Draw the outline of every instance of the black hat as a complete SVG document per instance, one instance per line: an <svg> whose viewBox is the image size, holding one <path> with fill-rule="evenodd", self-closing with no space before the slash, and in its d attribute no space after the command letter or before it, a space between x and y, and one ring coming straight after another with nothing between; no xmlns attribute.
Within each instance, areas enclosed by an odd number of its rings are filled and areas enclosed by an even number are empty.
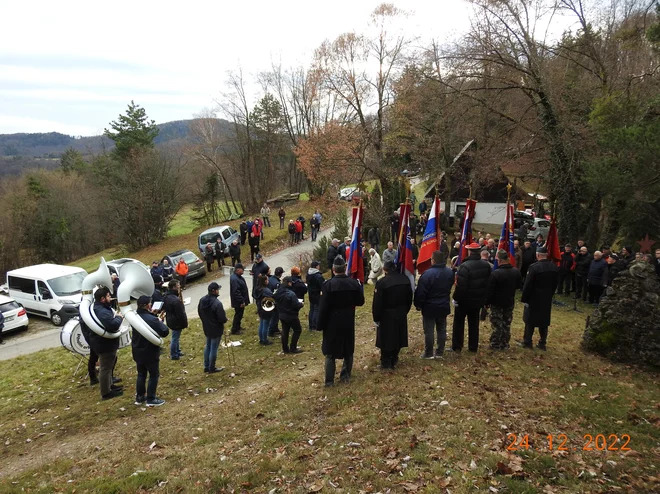
<svg viewBox="0 0 660 494"><path fill-rule="evenodd" d="M257 253L255 257L257 259L262 259L263 257L264 256L260 253Z"/></svg>
<svg viewBox="0 0 660 494"><path fill-rule="evenodd" d="M151 303L151 297L144 295L143 295L139 297L137 301L137 305L138 307L145 306Z"/></svg>
<svg viewBox="0 0 660 494"><path fill-rule="evenodd" d="M545 247L541 247L537 248L536 252L542 254L547 254L548 252L547 248Z"/></svg>
<svg viewBox="0 0 660 494"><path fill-rule="evenodd" d="M346 264L344 259L341 255L337 255L334 260L333 262L333 266L343 266Z"/></svg>
<svg viewBox="0 0 660 494"><path fill-rule="evenodd" d="M284 271L285 270L281 267L277 267L274 272L276 277L278 277L282 275Z"/></svg>
<svg viewBox="0 0 660 494"><path fill-rule="evenodd" d="M293 278L289 276L286 276L281 280L282 284L285 284L293 282Z"/></svg>
<svg viewBox="0 0 660 494"><path fill-rule="evenodd" d="M152 278L155 284L161 283L162 285L162 277L158 275L152 275Z"/></svg>
<svg viewBox="0 0 660 494"><path fill-rule="evenodd" d="M209 292L213 291L218 290L222 287L218 284L219 283L213 282L208 285L208 290Z"/></svg>
<svg viewBox="0 0 660 494"><path fill-rule="evenodd" d="M234 267L234 270L240 269L244 269L243 265L240 263L236 263Z"/></svg>
<svg viewBox="0 0 660 494"><path fill-rule="evenodd" d="M314 268L318 268L320 266L320 262L315 260L311 262L310 267Z"/></svg>
<svg viewBox="0 0 660 494"><path fill-rule="evenodd" d="M394 271L396 268L396 266L394 262L392 261L388 261L384 263L383 268L388 271Z"/></svg>

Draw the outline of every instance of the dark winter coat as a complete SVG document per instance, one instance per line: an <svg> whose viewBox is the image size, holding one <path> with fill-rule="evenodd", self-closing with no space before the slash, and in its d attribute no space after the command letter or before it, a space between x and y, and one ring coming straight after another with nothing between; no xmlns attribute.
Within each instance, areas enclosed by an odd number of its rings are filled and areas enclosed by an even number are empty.
<svg viewBox="0 0 660 494"><path fill-rule="evenodd" d="M318 304L320 300L320 295L323 284L325 280L319 270L315 268L310 268L307 275L307 284L309 299L310 304Z"/></svg>
<svg viewBox="0 0 660 494"><path fill-rule="evenodd" d="M605 286L607 282L607 277L606 273L607 267L607 263L605 259L601 258L600 260L592 260L588 270L587 280L588 284L592 285Z"/></svg>
<svg viewBox="0 0 660 494"><path fill-rule="evenodd" d="M162 273L163 279L164 281L168 281L172 279L174 271L174 268L170 265L168 264L167 266L163 266L162 269Z"/></svg>
<svg viewBox="0 0 660 494"><path fill-rule="evenodd" d="M155 288L155 289L151 297L152 299L152 303L157 302L164 302L164 298L159 288Z"/></svg>
<svg viewBox="0 0 660 494"><path fill-rule="evenodd" d="M335 246L331 244L328 247L327 254L326 258L328 267L331 268L333 264L334 260L339 253L338 251L338 247Z"/></svg>
<svg viewBox="0 0 660 494"><path fill-rule="evenodd" d="M323 331L322 351L324 355L336 359L342 359L346 356L353 355L355 347L355 307L364 305L365 301L363 289L360 283L344 274L340 274L324 282L321 293L318 320L318 329Z"/></svg>
<svg viewBox="0 0 660 494"><path fill-rule="evenodd" d="M559 268L562 273L568 273L574 270L575 266L575 255L571 252L567 253L562 251L560 258L560 264Z"/></svg>
<svg viewBox="0 0 660 494"><path fill-rule="evenodd" d="M487 262L480 259L479 253L475 253L468 256L466 260L461 263L457 271L456 283L456 287L454 291L453 298L465 311L475 310L483 307L486 299L488 283L491 273L491 265Z"/></svg>
<svg viewBox="0 0 660 494"><path fill-rule="evenodd" d="M137 330L133 329L131 342L133 359L136 363L147 363L159 360L160 354L160 346L150 342L140 333ZM137 309L136 313L162 338L168 336L169 331L166 325L160 321L160 319L146 309Z"/></svg>
<svg viewBox="0 0 660 494"><path fill-rule="evenodd" d="M551 321L552 300L558 284L559 273L559 269L551 260L544 259L535 263L529 268L523 289L521 301L529 305L525 310L526 317L525 322L534 327L546 327L550 325Z"/></svg>
<svg viewBox="0 0 660 494"><path fill-rule="evenodd" d="M409 278L405 275L398 272L391 272L378 281L375 288L372 306L372 313L374 322L378 323L376 342L376 346L382 350L387 351L397 350L408 346L408 339L407 316L413 302L413 293Z"/></svg>
<svg viewBox="0 0 660 494"><path fill-rule="evenodd" d="M218 299L216 295L209 293L200 299L198 306L198 314L201 320L205 336L209 338L217 338L222 336L224 331L224 325L228 320L223 305Z"/></svg>
<svg viewBox="0 0 660 494"><path fill-rule="evenodd" d="M575 258L575 271L576 275L586 276L588 274L591 262L593 258L591 254L589 253L584 254L578 253Z"/></svg>
<svg viewBox="0 0 660 494"><path fill-rule="evenodd" d="M296 232L296 228L295 223L291 223L291 221L288 226L288 233L291 234L295 234Z"/></svg>
<svg viewBox="0 0 660 494"><path fill-rule="evenodd" d="M270 267L266 263L263 259L261 262L257 263L255 262L252 267L253 287L257 287L257 279L260 274L266 276Z"/></svg>
<svg viewBox="0 0 660 494"><path fill-rule="evenodd" d="M231 308L238 308L243 304L247 306L250 302L249 293L246 281L243 277L238 275L234 272L230 278L230 292Z"/></svg>
<svg viewBox="0 0 660 494"><path fill-rule="evenodd" d="M304 298L308 291L307 287L300 277L296 276L291 276L293 282L291 289L296 295L298 299L304 299Z"/></svg>
<svg viewBox="0 0 660 494"><path fill-rule="evenodd" d="M97 334L88 328L81 317L80 320L81 330L91 349L98 355L102 353L107 353L115 351L119 348L119 338L105 338ZM108 306L106 306L99 302L94 302L92 309L98 320L108 333L118 333L122 322L122 318L118 316L114 316L112 309Z"/></svg>
<svg viewBox="0 0 660 494"><path fill-rule="evenodd" d="M229 247L229 253L232 258L236 259L240 259L240 255L241 251L240 246L239 244L234 245L232 242Z"/></svg>
<svg viewBox="0 0 660 494"><path fill-rule="evenodd" d="M259 286L254 291L254 298L257 309L258 314L260 318L265 319L272 317L273 312L266 311L262 309L262 302L264 298L273 298L273 291L268 287Z"/></svg>
<svg viewBox="0 0 660 494"><path fill-rule="evenodd" d="M454 283L454 272L444 264L434 264L422 274L418 281L417 287L415 291L414 299L415 307L422 311L423 317L431 317L435 318L445 316L450 313L450 295L451 289Z"/></svg>
<svg viewBox="0 0 660 494"><path fill-rule="evenodd" d="M204 258L206 263L213 263L215 259L215 255L212 246L205 248L204 253L203 251Z"/></svg>
<svg viewBox="0 0 660 494"><path fill-rule="evenodd" d="M166 322L168 327L173 330L184 330L188 325L188 321L184 305L178 294L173 291L169 291L165 297L163 308L166 313Z"/></svg>
<svg viewBox="0 0 660 494"><path fill-rule="evenodd" d="M214 249L215 258L219 260L225 259L224 258L226 246L222 241L220 242L215 241L217 242L213 245Z"/></svg>
<svg viewBox="0 0 660 494"><path fill-rule="evenodd" d="M343 257L346 262L347 260L346 252L349 246L344 242L345 243L340 244L337 250L338 250L338 254Z"/></svg>
<svg viewBox="0 0 660 494"><path fill-rule="evenodd" d="M513 308L515 304L515 294L522 284L522 277L520 271L510 264L502 264L497 269L492 272L489 282L486 300L486 305L491 305L503 308Z"/></svg>
<svg viewBox="0 0 660 494"><path fill-rule="evenodd" d="M530 248L521 248L522 254L522 267L525 269L529 268L532 264L536 262L536 252L534 248L530 246Z"/></svg>
<svg viewBox="0 0 660 494"><path fill-rule="evenodd" d="M279 288L281 281L281 280L274 275L270 275L268 279L268 287L271 291L273 294Z"/></svg>
<svg viewBox="0 0 660 494"><path fill-rule="evenodd" d="M282 284L274 296L280 320L290 322L298 319L298 314L303 305L299 300L297 296L288 285Z"/></svg>
<svg viewBox="0 0 660 494"><path fill-rule="evenodd" d="M379 245L380 243L380 235L378 229L374 227L369 230L368 235L368 241L370 245Z"/></svg>

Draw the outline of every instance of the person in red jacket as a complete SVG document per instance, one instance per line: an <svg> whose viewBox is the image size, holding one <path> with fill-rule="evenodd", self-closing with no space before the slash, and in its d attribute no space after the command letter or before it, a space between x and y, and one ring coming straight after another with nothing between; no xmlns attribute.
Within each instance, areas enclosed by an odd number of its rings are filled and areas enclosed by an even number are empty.
<svg viewBox="0 0 660 494"><path fill-rule="evenodd" d="M298 219L294 222L295 226L295 231L296 231L295 235L295 239L296 243L300 242L302 238L302 224Z"/></svg>
<svg viewBox="0 0 660 494"><path fill-rule="evenodd" d="M565 295L569 296L573 280L575 265L575 256L572 250L572 246L569 244L565 244L565 249L560 258L559 268L558 295L562 295L565 286Z"/></svg>

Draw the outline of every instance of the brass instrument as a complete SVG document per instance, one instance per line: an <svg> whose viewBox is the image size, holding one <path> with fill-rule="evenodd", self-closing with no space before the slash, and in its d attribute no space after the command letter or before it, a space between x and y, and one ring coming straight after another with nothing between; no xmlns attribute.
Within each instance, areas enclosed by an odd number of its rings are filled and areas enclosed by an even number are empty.
<svg viewBox="0 0 660 494"><path fill-rule="evenodd" d="M266 312L270 312L274 310L276 306L275 305L275 300L271 297L263 297L261 301L261 309Z"/></svg>

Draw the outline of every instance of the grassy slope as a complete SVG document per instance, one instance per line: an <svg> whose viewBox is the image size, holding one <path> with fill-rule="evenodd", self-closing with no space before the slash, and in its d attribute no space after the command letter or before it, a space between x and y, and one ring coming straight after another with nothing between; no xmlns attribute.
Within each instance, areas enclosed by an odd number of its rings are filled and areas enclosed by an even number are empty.
<svg viewBox="0 0 660 494"><path fill-rule="evenodd" d="M490 486L502 492L651 492L658 489L659 400L656 376L631 367L613 364L577 350L586 316L557 307L554 312L547 353L514 348L504 353L463 354L440 361L420 361L423 340L419 313L410 314L410 348L403 352L400 368L393 373L379 371L370 311L373 288L367 287L367 306L359 310L356 357L353 383L324 389L320 334L304 332L301 343L306 353L295 356L277 355L277 348L257 345L255 308L246 310L244 345L235 351L237 365L211 377L202 373L203 336L197 320L183 333L181 345L188 357L178 362L162 359L159 394L168 404L155 410L132 406L135 372L129 349L121 350L117 371L128 388L124 399L98 402L98 387L90 388L83 376L71 379L76 361L62 348L0 362L0 436L2 449L0 492L128 492L156 490L160 492L276 491L281 492L329 492L338 487L347 492L405 492L485 492ZM630 434L632 452L582 451L584 434ZM506 453L507 433L526 434L535 450ZM567 434L569 452L544 452L545 436ZM522 330L520 309L515 310L513 336L520 337ZM514 473L496 474L498 462L508 466ZM487 344L488 323L482 323L482 346ZM221 365L227 365L225 353L220 353Z"/></svg>

